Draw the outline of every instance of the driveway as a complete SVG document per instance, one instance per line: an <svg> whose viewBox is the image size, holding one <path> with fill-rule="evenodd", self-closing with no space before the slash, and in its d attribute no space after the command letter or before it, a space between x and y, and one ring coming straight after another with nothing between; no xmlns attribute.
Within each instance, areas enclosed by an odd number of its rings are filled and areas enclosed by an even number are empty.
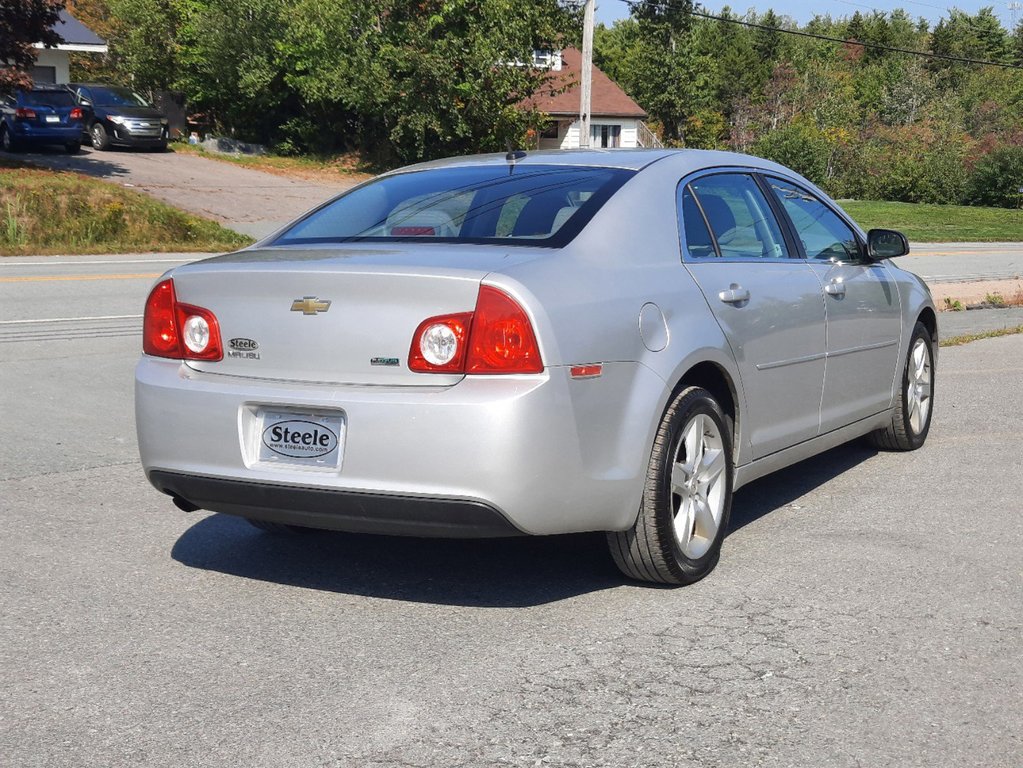
<svg viewBox="0 0 1023 768"><path fill-rule="evenodd" d="M258 238L267 235L307 210L356 183L326 184L284 177L246 168L230 163L184 153L157 153L127 150L100 152L85 147L77 156L44 150L23 153L24 159L55 169L72 170L143 191L176 207L216 220L232 230Z"/></svg>

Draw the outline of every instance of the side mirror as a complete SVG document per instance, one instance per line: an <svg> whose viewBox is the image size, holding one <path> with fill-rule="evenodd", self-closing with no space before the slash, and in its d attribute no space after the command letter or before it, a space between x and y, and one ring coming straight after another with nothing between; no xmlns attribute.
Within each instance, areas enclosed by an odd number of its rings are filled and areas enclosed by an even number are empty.
<svg viewBox="0 0 1023 768"><path fill-rule="evenodd" d="M868 257L873 261L879 261L908 254L910 250L907 238L900 232L894 230L880 229L873 229L868 232L867 241L867 247Z"/></svg>

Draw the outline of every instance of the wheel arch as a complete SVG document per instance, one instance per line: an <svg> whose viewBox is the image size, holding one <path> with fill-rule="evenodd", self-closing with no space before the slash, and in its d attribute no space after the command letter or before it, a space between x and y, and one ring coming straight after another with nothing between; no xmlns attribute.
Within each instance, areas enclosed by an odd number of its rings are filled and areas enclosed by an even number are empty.
<svg viewBox="0 0 1023 768"><path fill-rule="evenodd" d="M685 388L693 386L701 387L711 393L729 420L731 435L733 461L738 464L740 424L741 415L739 406L740 395L733 379L726 369L717 363L709 360L704 360L689 367L675 385L668 400L669 404Z"/></svg>
<svg viewBox="0 0 1023 768"><path fill-rule="evenodd" d="M935 311L930 306L925 306L920 312L916 320L925 326L927 329L935 346L937 346L939 340L938 335L938 330L937 317Z"/></svg>

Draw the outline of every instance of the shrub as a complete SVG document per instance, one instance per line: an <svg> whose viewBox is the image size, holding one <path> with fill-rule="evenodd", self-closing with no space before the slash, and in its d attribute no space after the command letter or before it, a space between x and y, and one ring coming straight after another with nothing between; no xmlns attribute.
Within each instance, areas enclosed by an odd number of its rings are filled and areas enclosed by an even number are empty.
<svg viewBox="0 0 1023 768"><path fill-rule="evenodd" d="M1016 207L1023 207L1023 194L1020 190L1023 186L1023 146L1004 146L992 151L978 161L968 181L968 199L971 204L1011 208Z"/></svg>

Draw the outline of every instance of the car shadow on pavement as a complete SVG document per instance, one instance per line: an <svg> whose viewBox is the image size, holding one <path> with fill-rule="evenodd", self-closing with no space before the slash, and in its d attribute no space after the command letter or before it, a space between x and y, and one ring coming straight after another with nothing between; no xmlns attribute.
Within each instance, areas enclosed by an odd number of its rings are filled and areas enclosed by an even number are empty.
<svg viewBox="0 0 1023 768"><path fill-rule="evenodd" d="M62 148L44 146L34 148L7 157L55 170L64 170L80 173L100 179L115 180L130 174L129 169L119 162L116 152L100 153L84 147L81 151L75 154L67 154Z"/></svg>
<svg viewBox="0 0 1023 768"><path fill-rule="evenodd" d="M733 533L797 499L877 454L877 450L869 446L864 439L845 444L755 481L737 491L733 499L728 535Z"/></svg>
<svg viewBox="0 0 1023 768"><path fill-rule="evenodd" d="M311 589L405 601L480 607L523 607L540 605L631 583L619 573L610 556L602 533L498 539L423 539L314 531L290 535L264 533L237 517L213 513L189 528L173 545L171 557L186 566L247 578ZM847 444L755 482L736 493L728 534L733 533L796 499L876 454L862 443Z"/></svg>
<svg viewBox="0 0 1023 768"><path fill-rule="evenodd" d="M292 535L263 533L236 516L213 514L196 523L181 536L172 548L171 557L187 566L248 578L312 589L381 598L448 605L487 607L522 607L540 605L622 585L626 581L614 565L602 533L497 539L423 539L314 531Z"/></svg>

